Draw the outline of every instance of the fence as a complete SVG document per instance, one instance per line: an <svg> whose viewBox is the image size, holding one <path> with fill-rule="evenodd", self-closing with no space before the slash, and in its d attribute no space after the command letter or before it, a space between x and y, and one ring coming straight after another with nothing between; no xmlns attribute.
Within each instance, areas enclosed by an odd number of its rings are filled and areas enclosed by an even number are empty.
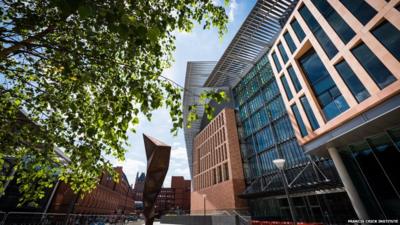
<svg viewBox="0 0 400 225"><path fill-rule="evenodd" d="M131 221L137 220L137 217L133 215L91 215L56 213L50 213L42 214L44 213L26 212L0 212L0 225L78 225L76 224L83 225L127 225Z"/></svg>

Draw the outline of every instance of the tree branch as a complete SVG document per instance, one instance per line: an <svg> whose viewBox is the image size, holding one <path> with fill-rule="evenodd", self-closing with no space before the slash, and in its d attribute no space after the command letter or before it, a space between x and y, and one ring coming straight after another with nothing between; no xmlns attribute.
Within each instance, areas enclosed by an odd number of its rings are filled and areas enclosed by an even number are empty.
<svg viewBox="0 0 400 225"><path fill-rule="evenodd" d="M8 48L6 48L0 51L0 59L6 58L8 55L16 51L17 51L26 46L29 45L36 40L37 40L45 36L55 30L53 26L49 26L44 30L33 36L29 37L26 39Z"/></svg>

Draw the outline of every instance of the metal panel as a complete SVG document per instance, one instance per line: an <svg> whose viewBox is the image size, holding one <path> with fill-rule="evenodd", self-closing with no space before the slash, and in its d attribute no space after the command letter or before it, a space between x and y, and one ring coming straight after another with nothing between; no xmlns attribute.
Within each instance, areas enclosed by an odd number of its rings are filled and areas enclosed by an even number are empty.
<svg viewBox="0 0 400 225"><path fill-rule="evenodd" d="M273 44L277 35L278 35L281 30L281 25L282 19L285 19L290 11L297 2L297 0L258 0L256 4L232 41L215 67L205 83L207 87L235 86L239 81L270 48Z"/></svg>

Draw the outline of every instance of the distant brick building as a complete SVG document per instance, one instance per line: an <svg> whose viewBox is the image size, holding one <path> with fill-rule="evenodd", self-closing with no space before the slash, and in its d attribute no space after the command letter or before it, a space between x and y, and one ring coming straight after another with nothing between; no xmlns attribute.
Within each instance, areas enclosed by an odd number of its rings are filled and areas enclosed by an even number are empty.
<svg viewBox="0 0 400 225"><path fill-rule="evenodd" d="M206 202L205 207L206 211L210 212L222 210L229 210L246 208L246 204L244 200L238 198L238 194L241 194L244 190L244 180L242 164L240 152L238 135L236 125L234 109L225 108L201 131L197 134L194 140L193 151L193 171L194 189L191 195L191 214L203 213L204 207L204 199Z"/></svg>
<svg viewBox="0 0 400 225"><path fill-rule="evenodd" d="M82 198L77 197L65 183L60 183L54 197L49 211L56 213L69 213L67 212L82 214L127 214L134 213L134 194L125 175L122 170L122 167L115 167L116 172L119 174L119 183L114 182L111 176L105 173L103 174L97 187L93 191Z"/></svg>
<svg viewBox="0 0 400 225"><path fill-rule="evenodd" d="M190 209L190 190L191 182L190 180L186 180L181 176L172 176L171 181L171 187L163 187L160 192L158 196L156 201L155 206L156 213L161 214L168 211L174 211L179 210L188 212ZM136 202L143 202L143 193L145 177L146 177L145 173L137 174L136 178L133 193L135 203ZM137 212L140 212L139 208Z"/></svg>

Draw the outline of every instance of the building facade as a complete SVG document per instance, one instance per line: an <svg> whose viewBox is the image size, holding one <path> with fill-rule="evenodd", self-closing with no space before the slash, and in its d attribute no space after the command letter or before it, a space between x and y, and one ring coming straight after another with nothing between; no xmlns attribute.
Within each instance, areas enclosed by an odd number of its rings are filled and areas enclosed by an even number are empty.
<svg viewBox="0 0 400 225"><path fill-rule="evenodd" d="M193 190L191 194L191 214L203 214L205 210L207 213L226 210L237 210L246 208L246 202L237 196L244 191L244 178L235 118L235 113L233 109L225 108L220 112L198 133L194 139L193 152Z"/></svg>
<svg viewBox="0 0 400 225"><path fill-rule="evenodd" d="M190 209L190 194L191 180L186 180L181 176L171 176L171 187L162 187L156 199L155 204L155 210L156 214L160 215L169 212L183 213L187 213ZM138 173L136 177L133 193L135 202L139 207L136 208L136 213L140 214L143 210L143 198L144 184L146 176L145 173Z"/></svg>
<svg viewBox="0 0 400 225"><path fill-rule="evenodd" d="M105 173L102 176L96 188L88 194L81 198L75 194L73 192L66 184L61 182L58 186L50 207L49 212L56 213L94 214L117 215L125 214L126 215L134 213L134 209L133 190L122 170L122 166L114 168L119 175L119 182L114 182L112 176Z"/></svg>
<svg viewBox="0 0 400 225"><path fill-rule="evenodd" d="M311 155L328 156L332 158L352 204L359 218L366 219L398 219L400 215L400 178L397 164L400 160L400 148L399 144L400 132L400 18L400 1L342 0L331 1L315 0L303 0L298 3L272 48L268 56L281 93L284 93L284 104L288 113L298 141L305 151Z"/></svg>
<svg viewBox="0 0 400 225"><path fill-rule="evenodd" d="M298 221L322 222L328 224L343 224L352 219L398 219L400 215L400 178L397 172L396 162L400 162L400 64L400 0L308 0L292 1L277 0L273 1L258 1L203 85L208 88L225 87L232 88L236 106L237 120L246 189L239 197L247 199L253 218L291 220L289 208L277 168L273 165L272 160L282 158L286 160L285 172Z"/></svg>

